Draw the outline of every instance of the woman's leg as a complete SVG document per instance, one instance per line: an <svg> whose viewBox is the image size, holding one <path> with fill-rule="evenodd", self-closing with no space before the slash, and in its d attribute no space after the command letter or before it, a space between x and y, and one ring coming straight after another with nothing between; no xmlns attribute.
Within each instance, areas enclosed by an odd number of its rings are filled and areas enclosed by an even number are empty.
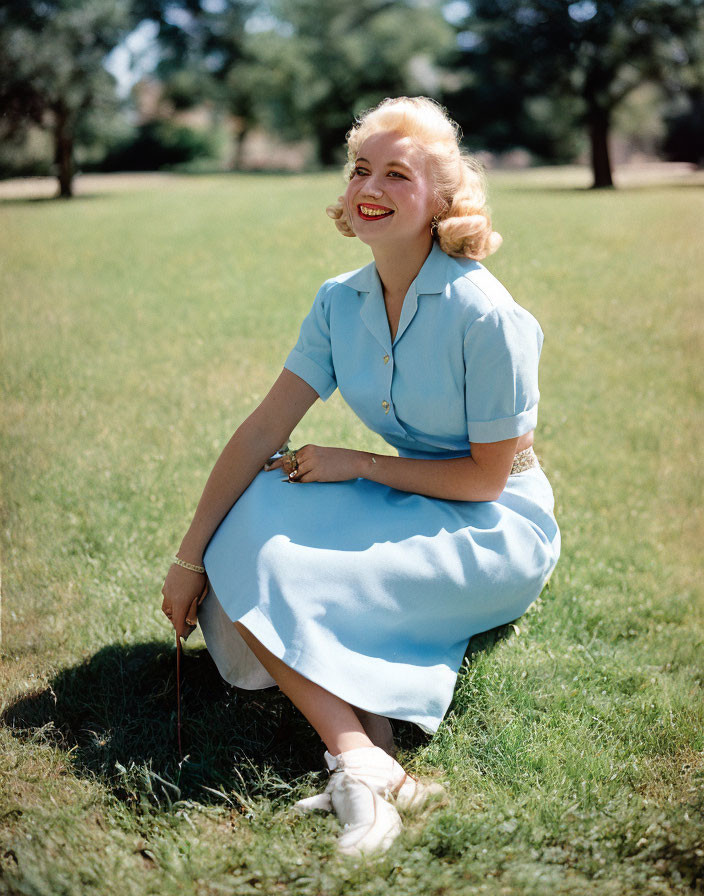
<svg viewBox="0 0 704 896"><path fill-rule="evenodd" d="M391 724L387 717L375 714L361 709L353 705L352 708L359 719L372 742L376 745L395 758L396 754L396 748L393 738L393 732Z"/></svg>
<svg viewBox="0 0 704 896"><path fill-rule="evenodd" d="M247 644L284 693L304 715L320 736L332 756L360 747L375 746L359 717L352 706L300 674L284 663L261 644L247 628L235 621L235 626Z"/></svg>
<svg viewBox="0 0 704 896"><path fill-rule="evenodd" d="M297 811L333 810L345 828L337 844L343 854L358 855L388 848L403 829L396 805L404 808L421 807L442 788L438 785L424 785L404 771L394 759L373 743L358 714L366 715L370 724L382 725L389 720L357 709L287 666L259 642L248 629L236 621L235 626L249 647L281 689L304 715L319 734L331 754L336 757L337 764L324 793L297 801Z"/></svg>

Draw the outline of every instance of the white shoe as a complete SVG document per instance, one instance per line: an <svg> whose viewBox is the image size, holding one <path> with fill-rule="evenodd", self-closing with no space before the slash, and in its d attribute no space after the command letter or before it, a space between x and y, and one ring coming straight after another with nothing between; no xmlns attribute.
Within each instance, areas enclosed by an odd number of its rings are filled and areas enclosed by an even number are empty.
<svg viewBox="0 0 704 896"><path fill-rule="evenodd" d="M338 848L341 853L348 855L356 855L387 850L402 831L402 823L396 808L382 797L362 778L350 775L344 769L333 775L334 782L330 793L332 805L339 819L344 824L344 830L338 841Z"/></svg>
<svg viewBox="0 0 704 896"><path fill-rule="evenodd" d="M350 749L336 758L326 751L325 759L328 766L332 771L342 765L348 773L363 777L375 786L378 793L393 802L401 811L418 811L425 807L429 802L439 800L447 795L444 789L438 782L423 782L408 774L398 762L378 747Z"/></svg>
<svg viewBox="0 0 704 896"><path fill-rule="evenodd" d="M408 775L395 760L378 747L364 747L344 752L335 757L326 751L325 760L332 774L326 790L321 794L298 801L294 808L300 812L316 810L335 811L346 829L338 842L342 852L353 854L388 848L401 831L401 821L396 808L417 810L426 805L428 801L445 795L444 789L437 783L425 784Z"/></svg>

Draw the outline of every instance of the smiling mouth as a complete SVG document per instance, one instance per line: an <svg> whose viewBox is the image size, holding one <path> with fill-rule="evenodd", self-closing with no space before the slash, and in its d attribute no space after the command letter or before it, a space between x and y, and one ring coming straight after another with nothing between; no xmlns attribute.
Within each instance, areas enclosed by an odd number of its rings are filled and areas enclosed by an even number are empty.
<svg viewBox="0 0 704 896"><path fill-rule="evenodd" d="M388 217L394 213L393 210L384 207L364 204L359 204L357 207L358 212L361 217L366 220L377 220Z"/></svg>

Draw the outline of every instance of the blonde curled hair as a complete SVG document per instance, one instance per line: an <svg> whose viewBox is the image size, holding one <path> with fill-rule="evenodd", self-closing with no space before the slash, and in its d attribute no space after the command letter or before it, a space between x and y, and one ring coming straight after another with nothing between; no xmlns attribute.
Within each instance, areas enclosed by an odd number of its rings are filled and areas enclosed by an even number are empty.
<svg viewBox="0 0 704 896"><path fill-rule="evenodd" d="M347 177L351 177L359 149L367 137L380 132L394 132L410 138L426 155L429 161L435 192L442 208L433 221L432 232L441 249L448 255L480 260L496 251L502 243L502 237L492 229L490 213L486 203L486 182L481 164L460 147L461 131L439 103L425 97L386 98L377 106L362 115L347 135ZM337 202L325 210L345 237L355 235L341 196Z"/></svg>

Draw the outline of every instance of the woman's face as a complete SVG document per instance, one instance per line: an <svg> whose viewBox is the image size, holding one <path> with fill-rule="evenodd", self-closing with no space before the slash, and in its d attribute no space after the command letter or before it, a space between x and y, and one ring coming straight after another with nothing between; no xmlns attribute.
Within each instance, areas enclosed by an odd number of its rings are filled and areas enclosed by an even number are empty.
<svg viewBox="0 0 704 896"><path fill-rule="evenodd" d="M356 235L372 248L396 245L408 248L415 243L427 242L430 236L431 219L439 210L439 203L434 192L428 158L410 139L396 132L379 132L366 139L359 148L355 166L344 197L348 215Z"/></svg>

